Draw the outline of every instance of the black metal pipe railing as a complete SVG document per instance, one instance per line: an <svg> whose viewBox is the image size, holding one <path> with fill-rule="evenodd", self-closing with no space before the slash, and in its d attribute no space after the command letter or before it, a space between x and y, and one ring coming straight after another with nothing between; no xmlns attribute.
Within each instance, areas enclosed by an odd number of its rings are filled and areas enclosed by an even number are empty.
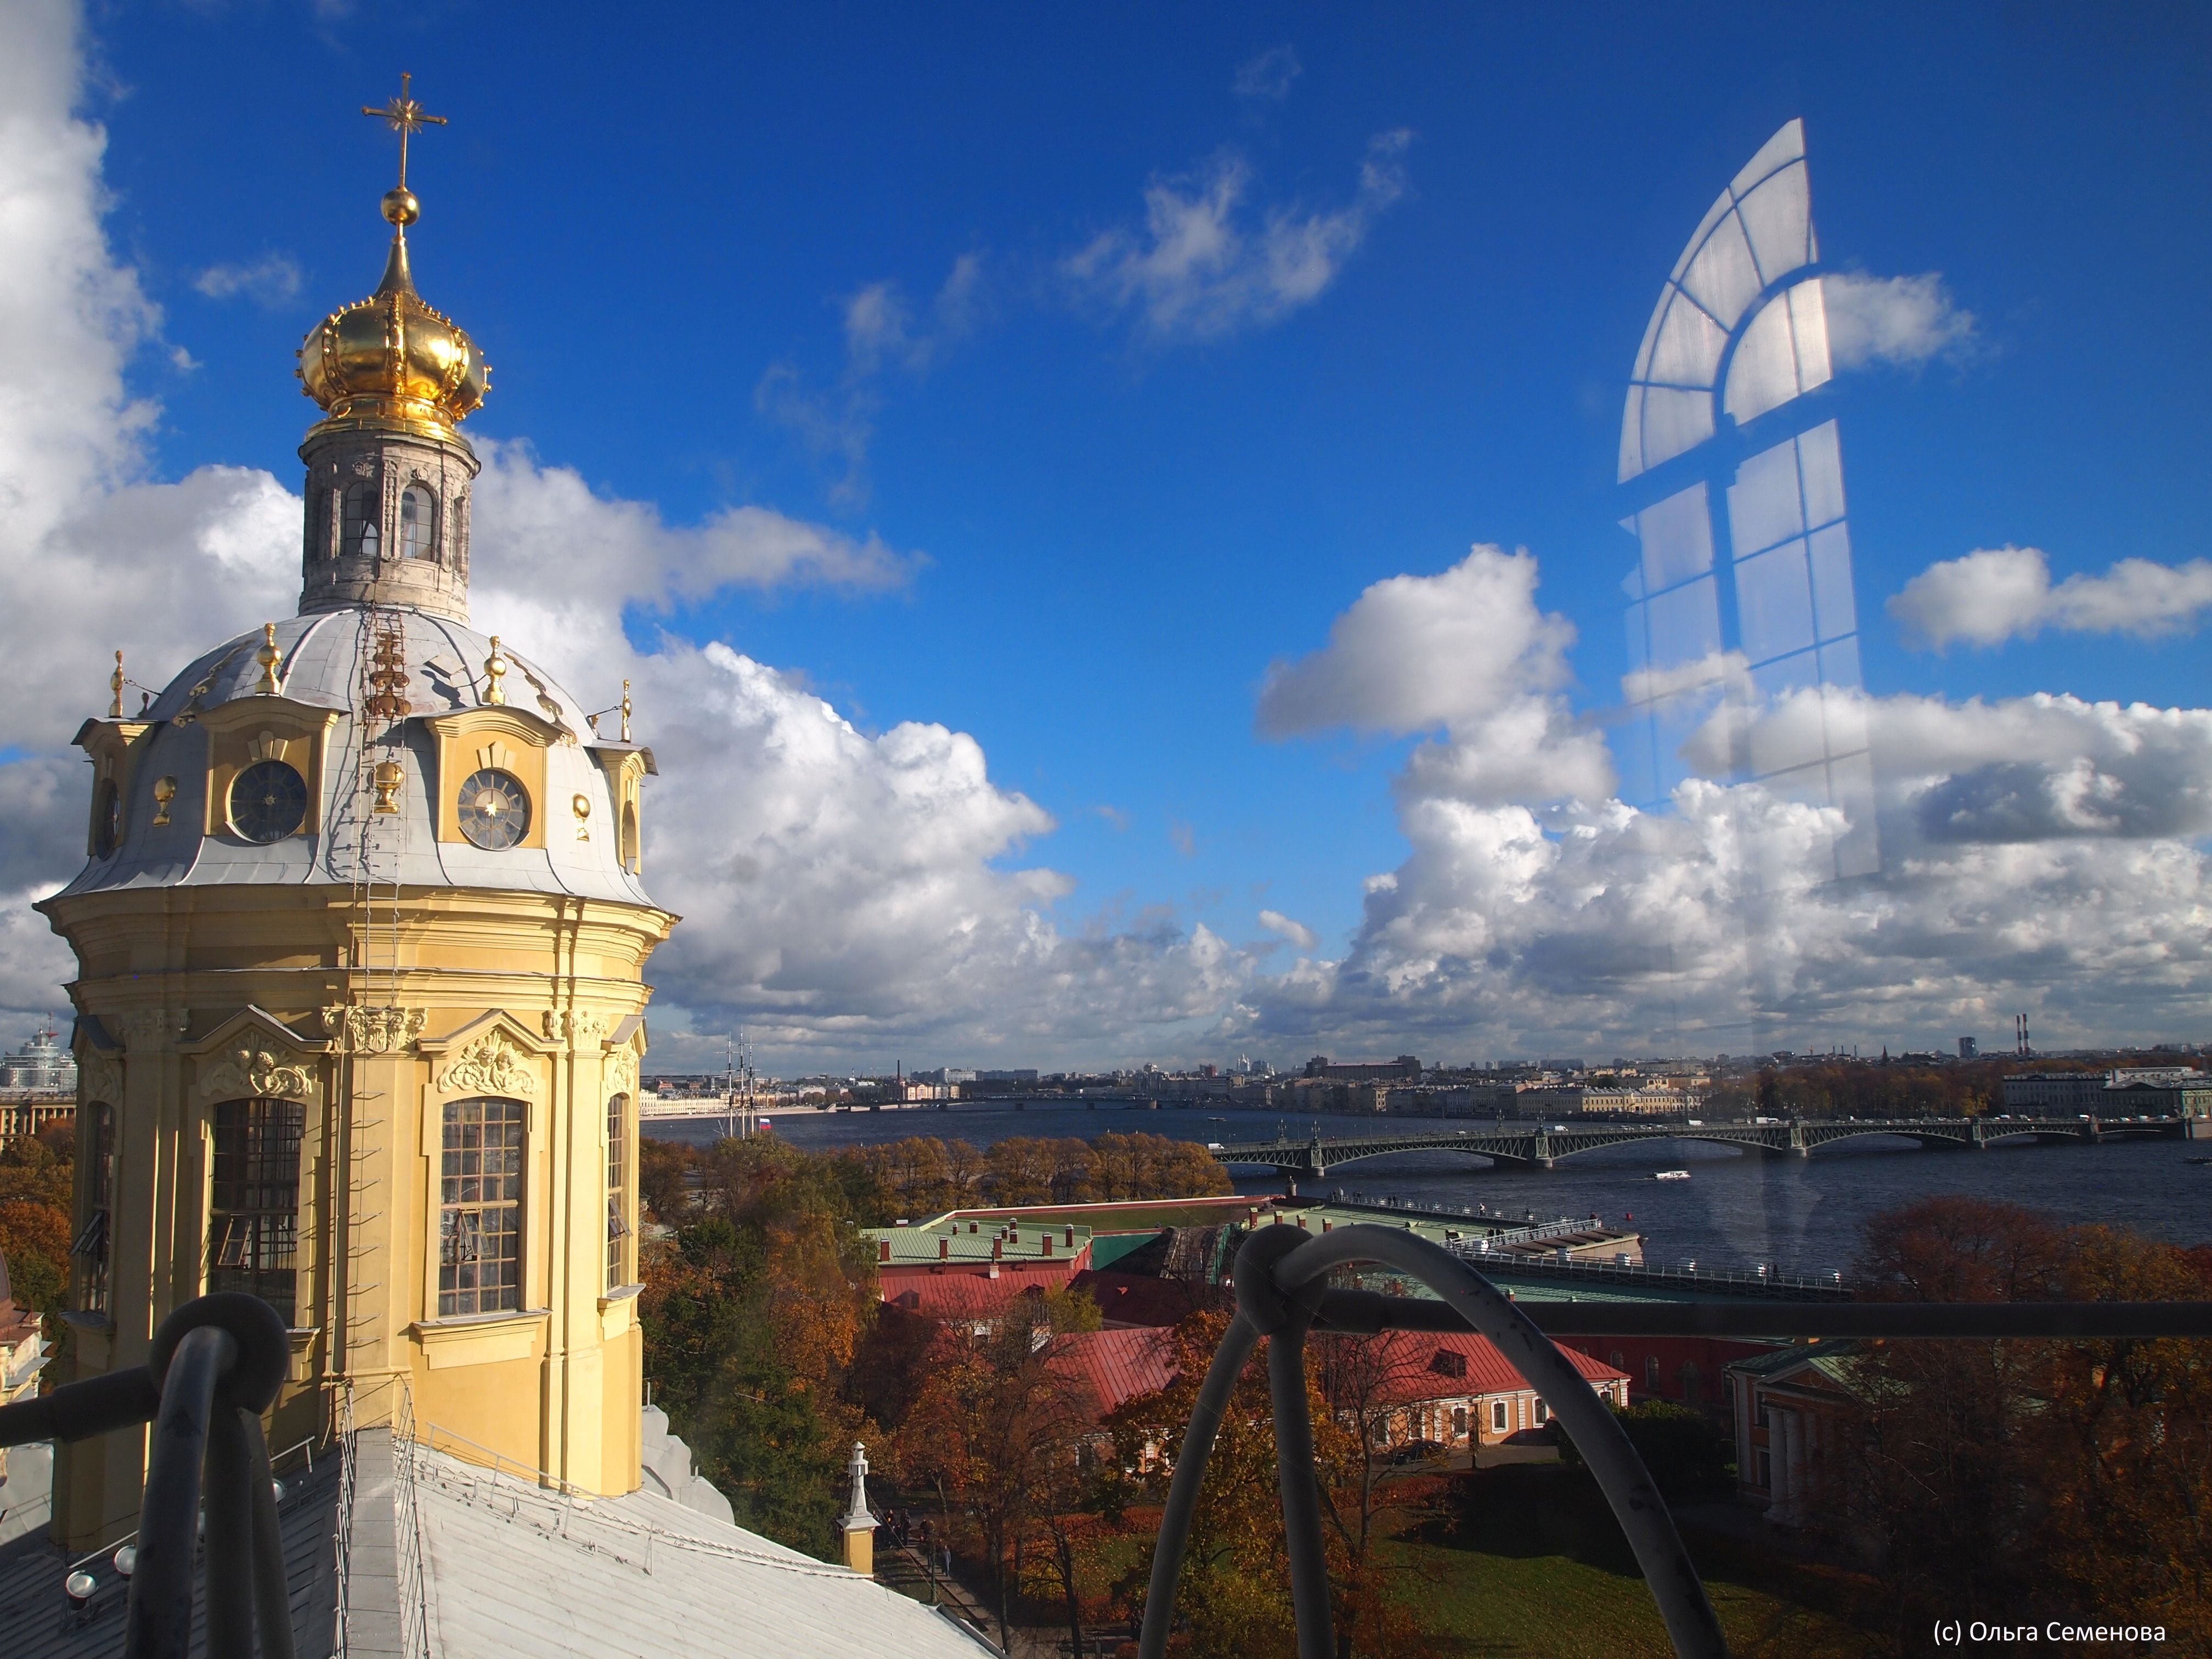
<svg viewBox="0 0 2212 1659"><path fill-rule="evenodd" d="M273 1403L289 1364L289 1341L283 1320L269 1304L250 1295L220 1291L178 1307L156 1330L147 1364L65 1385L43 1397L0 1408L0 1447L46 1439L73 1442L150 1422L154 1425L128 1597L125 1652L129 1659L187 1659L192 1622L192 1571L204 1511L204 1598L208 1652L252 1659L258 1639L260 1659L293 1659L295 1647L272 1476L259 1414Z"/></svg>
<svg viewBox="0 0 2212 1659"><path fill-rule="evenodd" d="M1820 1304L1796 1300L1685 1304L1516 1303L1451 1252L1406 1230L1359 1223L1319 1236L1280 1224L1255 1230L1239 1252L1234 1272L1237 1310L1209 1366L1173 1468L1151 1573L1139 1648L1139 1659L1163 1659L1171 1626L1175 1596L1203 1474L1235 1386L1260 1337L1267 1336L1279 1472L1300 1659L1333 1659L1335 1650L1304 1370L1304 1340L1308 1330L1366 1335L1387 1330L1476 1331L1493 1342L1546 1403L1595 1475L1636 1557L1680 1659L1727 1659L1719 1623L1667 1508L1620 1423L1554 1343L1550 1334L1985 1339L2212 1338L2212 1303ZM1360 1261L1382 1264L1427 1287L1437 1300L1325 1285L1328 1273Z"/></svg>

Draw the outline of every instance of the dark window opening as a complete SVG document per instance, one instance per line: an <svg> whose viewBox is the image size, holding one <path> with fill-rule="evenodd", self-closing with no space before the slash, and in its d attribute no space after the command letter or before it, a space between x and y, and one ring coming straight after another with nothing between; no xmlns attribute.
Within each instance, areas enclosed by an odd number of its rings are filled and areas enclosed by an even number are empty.
<svg viewBox="0 0 2212 1659"><path fill-rule="evenodd" d="M295 1325L299 1173L305 1109L295 1101L258 1098L223 1102L216 1106L207 1271L208 1290L246 1292L270 1303L290 1326Z"/></svg>
<svg viewBox="0 0 2212 1659"><path fill-rule="evenodd" d="M373 483L364 482L349 484L344 492L340 549L343 554L376 559L380 554L380 490Z"/></svg>
<svg viewBox="0 0 2212 1659"><path fill-rule="evenodd" d="M104 1102L88 1104L79 1120L79 1155L83 1162L86 1220L70 1248L71 1258L78 1264L79 1283L78 1307L84 1312L104 1315L110 1310L110 1221L113 1169L113 1107Z"/></svg>
<svg viewBox="0 0 2212 1659"><path fill-rule="evenodd" d="M411 485L401 493L400 504L400 550L403 557L424 561L435 556L434 501L429 490L419 485Z"/></svg>

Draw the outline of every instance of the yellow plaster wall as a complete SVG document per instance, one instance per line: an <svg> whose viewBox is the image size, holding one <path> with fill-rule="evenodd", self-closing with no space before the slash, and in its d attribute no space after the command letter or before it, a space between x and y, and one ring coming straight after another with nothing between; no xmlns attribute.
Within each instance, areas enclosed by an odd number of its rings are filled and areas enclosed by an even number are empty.
<svg viewBox="0 0 2212 1659"><path fill-rule="evenodd" d="M109 1320L73 1316L70 1376L141 1362L160 1319L203 1290L207 1217L209 1076L241 1048L307 1074L295 1370L270 1430L281 1447L325 1425L339 1378L355 1378L357 1423L389 1420L396 1376L410 1380L416 1417L594 1492L627 1492L638 1483L641 1340L628 1304L605 1297L605 1102L609 1093L635 1093L641 1039L610 1048L611 1035L647 1002L642 966L674 919L647 907L519 892L446 890L401 895L393 939L380 903L372 995L351 968L365 953L346 892L306 887L224 887L94 893L52 902L48 910L81 960L73 996L120 1044ZM436 1317L436 1225L442 1101L499 1092L526 1101L525 1321L492 1317L480 1335L461 1334ZM73 1447L58 1468L56 1533L73 1548L92 1548L136 1517L143 1471L143 1436L114 1436ZM529 1087L483 1088L447 1074L473 1044L495 1035ZM343 1009L358 1003L400 1010L398 1034L355 1031ZM633 1112L627 1207L635 1214Z"/></svg>

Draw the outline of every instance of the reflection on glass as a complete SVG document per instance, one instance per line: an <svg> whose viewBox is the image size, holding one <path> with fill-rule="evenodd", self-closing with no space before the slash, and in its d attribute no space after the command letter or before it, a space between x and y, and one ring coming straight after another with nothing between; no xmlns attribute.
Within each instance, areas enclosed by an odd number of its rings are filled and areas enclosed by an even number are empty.
<svg viewBox="0 0 2212 1659"><path fill-rule="evenodd" d="M1856 619L1838 424L1804 397L1828 382L1832 370L1801 122L1777 132L1707 211L1663 288L1636 361L1624 415L1619 474L1636 510L1624 521L1641 554L1626 580L1629 718L1622 747L1626 786L1641 805L1658 805L1693 773L1761 781L1782 798L1840 811L1847 824L1831 846L1832 875L1869 874L1879 866L1856 643Z"/></svg>

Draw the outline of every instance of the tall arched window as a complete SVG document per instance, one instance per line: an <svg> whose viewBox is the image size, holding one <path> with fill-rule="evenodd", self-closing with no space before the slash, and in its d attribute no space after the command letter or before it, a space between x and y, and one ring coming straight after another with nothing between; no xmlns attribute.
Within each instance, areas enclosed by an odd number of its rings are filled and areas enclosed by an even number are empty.
<svg viewBox="0 0 2212 1659"><path fill-rule="evenodd" d="M253 1098L221 1102L216 1108L207 1276L209 1291L244 1291L274 1305L289 1326L295 1324L295 1279L300 1161L305 1108L296 1100Z"/></svg>
<svg viewBox="0 0 2212 1659"><path fill-rule="evenodd" d="M372 483L358 482L348 486L344 493L340 549L343 555L375 558L380 555L380 490Z"/></svg>
<svg viewBox="0 0 2212 1659"><path fill-rule="evenodd" d="M403 490L400 501L400 550L402 556L410 559L430 559L435 557L434 501L430 490L416 483Z"/></svg>
<svg viewBox="0 0 2212 1659"><path fill-rule="evenodd" d="M518 1310L522 1306L521 1216L525 1109L519 1100L478 1098L447 1103L443 1109L440 1227L439 1316L447 1317Z"/></svg>
<svg viewBox="0 0 2212 1659"><path fill-rule="evenodd" d="M606 1124L608 1141L606 1170L607 1240L605 1283L609 1292L630 1282L626 1275L626 1241L631 1231L626 1218L628 1095L617 1094L608 1098Z"/></svg>
<svg viewBox="0 0 2212 1659"><path fill-rule="evenodd" d="M70 1248L70 1255L79 1267L78 1309L88 1314L106 1316L110 1306L110 1211L112 1200L114 1152L114 1108L106 1102L89 1103L79 1116L79 1158L82 1171L85 1220Z"/></svg>
<svg viewBox="0 0 2212 1659"><path fill-rule="evenodd" d="M103 779L96 785L93 809L93 850L95 856L106 858L114 852L119 838L120 823L119 794L116 782L112 779Z"/></svg>
<svg viewBox="0 0 2212 1659"><path fill-rule="evenodd" d="M623 867L632 873L638 873L641 863L640 836L638 817L635 803L625 802L623 808L619 836L619 859Z"/></svg>

